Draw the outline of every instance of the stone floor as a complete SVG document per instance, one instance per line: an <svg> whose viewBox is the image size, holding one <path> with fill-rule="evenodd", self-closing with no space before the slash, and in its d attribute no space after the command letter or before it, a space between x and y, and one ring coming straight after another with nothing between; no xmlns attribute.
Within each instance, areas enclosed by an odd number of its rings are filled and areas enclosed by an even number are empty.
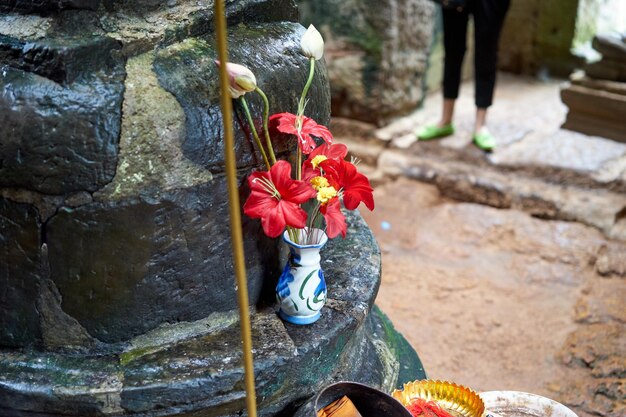
<svg viewBox="0 0 626 417"><path fill-rule="evenodd" d="M416 142L413 132L422 122L436 120L441 100L438 94L429 97L421 110L382 129L337 119L332 125L337 141L347 143L373 179L377 206L374 212L362 211L382 247L383 279L377 302L418 351L430 378L453 380L480 390L520 390L547 396L569 405L580 416L626 416L626 183L626 144L559 129L567 110L559 101L559 84L501 75L489 122L500 146L491 154L485 154L471 145L470 132L473 119L473 87L465 83L457 108L457 135L430 143Z"/></svg>

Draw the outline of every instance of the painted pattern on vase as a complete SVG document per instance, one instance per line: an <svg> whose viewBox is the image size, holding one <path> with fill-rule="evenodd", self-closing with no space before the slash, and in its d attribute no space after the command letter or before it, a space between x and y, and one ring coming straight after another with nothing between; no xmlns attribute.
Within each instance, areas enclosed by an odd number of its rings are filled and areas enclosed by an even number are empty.
<svg viewBox="0 0 626 417"><path fill-rule="evenodd" d="M298 244L289 239L288 232L283 233L283 239L289 248L290 254L276 288L276 296L279 308L278 313L283 320L295 324L309 324L318 320L321 315L320 311L325 304L327 290L323 272L320 263L320 251L328 240L323 230L317 229L311 229L310 236L310 241L318 243L306 244ZM305 229L300 231L301 236L306 233Z"/></svg>

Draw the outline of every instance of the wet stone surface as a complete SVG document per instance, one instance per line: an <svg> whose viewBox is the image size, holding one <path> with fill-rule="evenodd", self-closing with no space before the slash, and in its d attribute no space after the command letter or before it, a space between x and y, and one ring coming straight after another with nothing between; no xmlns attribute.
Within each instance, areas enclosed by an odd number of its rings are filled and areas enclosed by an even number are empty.
<svg viewBox="0 0 626 417"><path fill-rule="evenodd" d="M9 242L0 253L0 321L0 415L220 416L241 415L244 407L243 373L239 351L240 333L234 314L236 304L230 248L216 69L211 2L180 1L122 1L0 2L0 9L14 13L0 15L0 124L0 206L1 240ZM261 410L263 416L289 416L322 386L340 379L355 379L391 391L398 383L424 376L418 357L379 310L371 310L380 281L380 254L370 232L358 215L351 215L349 239L329 245L326 265L329 290L337 280L337 300L331 297L320 321L301 329L282 323L270 307L279 267L278 241L264 238L258 221L245 220L243 224ZM294 22L297 15L296 2L285 0L228 1L230 59L249 66L270 98L271 112L295 111L299 92L308 73L307 59L299 53L299 39L305 29ZM261 165L248 133L235 121L240 199L246 199L245 176ZM328 125L330 94L324 61L320 61L306 114ZM277 137L278 155L287 157L295 151L296 142ZM250 95L250 105L256 123L260 125L261 101Z"/></svg>
<svg viewBox="0 0 626 417"><path fill-rule="evenodd" d="M0 38L8 64L0 80L5 87L0 103L10 110L1 114L6 135L0 146L3 197L38 208L37 233L48 244L50 274L51 296L41 305L58 306L35 315L22 314L20 320L34 320L24 328L41 329L47 337L43 340L35 330L0 340L0 345L63 347L64 337L69 347L80 348L81 334L87 347L108 350L103 344L123 343L164 323L201 319L213 312L236 309L230 254L225 178L223 174L223 146L217 73L212 34L161 45L155 50L121 60L119 53L120 43L104 36L81 42L45 39L28 43L30 54L21 53L27 42L11 38ZM231 58L250 67L270 98L271 112L295 111L298 94L308 73L308 60L299 53L299 39L305 29L295 23L282 22L234 26L229 36ZM277 276L277 242L264 238L259 221L243 220L251 305L273 301L271 282ZM236 118L235 127L241 201L246 199L245 176L263 163L249 134ZM319 64L307 113L323 124L328 124L330 95L323 63ZM16 304L34 306L40 282L33 281L31 291L20 291ZM285 158L295 150L296 142L284 137L275 139L278 155ZM262 9L269 20L268 2L259 1L250 10L231 4L229 17ZM262 109L261 99L249 95L249 104L260 132ZM22 277L15 271L2 277L10 288L20 288ZM39 245L24 246L25 257L38 259ZM63 322L77 324L76 330L65 334L56 331ZM18 319L7 311L3 320L12 322ZM0 256L9 263L9 251ZM284 10L275 15L283 18Z"/></svg>
<svg viewBox="0 0 626 417"><path fill-rule="evenodd" d="M158 45L165 46L188 38L213 33L213 2L199 2L192 0L172 0L165 2L150 0L130 1L105 0L97 10L69 9L51 13L41 13L33 9L34 14L3 13L0 17L0 32L18 40L30 42L44 38L61 39L82 39L94 36L110 37L119 42L122 48L122 56L128 57L152 50ZM240 23L262 22L297 21L298 11L294 2L283 0L240 0L227 2L225 11L230 27L235 26ZM81 0L41 2L43 8L71 3L78 4ZM0 10L8 9L0 0ZM16 13L29 13L23 8Z"/></svg>
<svg viewBox="0 0 626 417"><path fill-rule="evenodd" d="M497 164L515 166L531 164L559 167L585 172L591 172L599 170L608 162L626 153L626 145L607 139L587 136L582 134L561 130L547 137L534 137L522 143L508 147L494 155L491 161Z"/></svg>
<svg viewBox="0 0 626 417"><path fill-rule="evenodd" d="M67 9L81 9L96 10L100 4L102 0L0 0L0 11L5 12L37 13L55 11Z"/></svg>
<svg viewBox="0 0 626 417"><path fill-rule="evenodd" d="M229 235L229 223L222 220L228 216L228 207L224 204L215 204L211 196L226 194L225 177L220 177L205 185L164 193L157 201L145 199L118 202L94 203L75 209L63 209L48 222L47 230L50 252L51 277L63 295L63 310L83 324L90 334L104 342L119 342L145 332L164 322L188 321L202 318L214 311L224 311L236 307L236 296L232 278L233 274L229 240L210 238ZM250 298L251 304L259 303L263 277L272 278L272 266L278 271L278 264L265 262L278 257L275 243L265 238L256 238L260 231L257 222L246 219L244 223L245 247L247 255ZM82 253L81 257L67 257L65 253Z"/></svg>
<svg viewBox="0 0 626 417"><path fill-rule="evenodd" d="M124 76L124 66L118 63L109 67L100 67L97 72L84 74L79 81L65 85L46 77L48 69L40 68L44 76L11 66L2 68L0 79L0 133L3 139L0 143L0 156L3 162L0 168L0 187L22 188L47 194L62 194L77 191L95 191L111 180L115 172L117 158ZM60 68L50 68L56 77L64 77ZM103 46L89 45L90 50L97 50ZM90 61L89 55L85 54L84 60Z"/></svg>
<svg viewBox="0 0 626 417"><path fill-rule="evenodd" d="M24 405L47 416L62 412L77 416L92 415L190 415L201 410L204 416L237 416L244 406L243 372L240 361L240 330L233 312L214 313L207 322L187 323L166 326L150 335L135 339L121 353L95 356L71 354L0 351L0 414L11 409L23 409ZM280 321L272 309L262 307L251 316L260 416L290 416L320 388L338 380L356 380L389 391L404 382L424 376L424 371L414 351L377 308L370 309L379 284L380 265L377 261L364 263L356 276L353 268L343 268L342 259L378 259L379 251L367 226L359 216L350 214L348 239L336 241L322 252L329 291L329 300L319 321L309 326L296 326ZM339 301L333 298L333 291L345 286L362 289L344 294ZM54 392L65 392L61 397Z"/></svg>
<svg viewBox="0 0 626 417"><path fill-rule="evenodd" d="M38 323L38 314L36 304L40 279L40 243L38 214L34 207L24 204L15 203L9 200L0 198L0 258L12 261L0 263L0 339L3 345L12 346L20 346L31 341L40 339L41 333ZM22 277L16 281L14 277Z"/></svg>
<svg viewBox="0 0 626 417"><path fill-rule="evenodd" d="M57 38L40 39L29 41L14 38L10 36L0 35L0 56L4 64L26 72L33 73L58 83L66 85L72 83L82 76L102 70L109 72L122 63L116 54L121 48L121 44L112 38L104 36L87 36L80 38L65 39L61 37Z"/></svg>
<svg viewBox="0 0 626 417"><path fill-rule="evenodd" d="M154 69L161 85L175 97L181 105L186 116L185 124L186 132L181 148L184 156L192 162L213 172L223 171L223 141L207 141L206 137L220 137L222 128L220 121L218 71L213 61L217 54L211 38L197 38L175 44L157 52L154 64ZM269 94L271 113L294 112L297 108L298 94L285 94L300 91L308 75L308 60L300 53L299 40L303 32L300 25L291 23L245 26L241 25L232 29L229 39L231 61L239 63L251 69L256 76L258 85ZM329 116L326 106L330 98L325 70L317 70L310 92L312 98L307 107L307 115L322 124L327 124ZM239 167L262 164L260 153L255 155L251 133L242 131L240 124L236 124L237 138L235 147L236 159ZM246 98L252 113L256 115L255 124L260 136L264 142L261 116L263 103L257 94L248 94ZM288 151L293 151L295 144L292 138L283 137L274 141L275 152L284 157ZM238 120L244 120L242 109L238 104L236 108Z"/></svg>

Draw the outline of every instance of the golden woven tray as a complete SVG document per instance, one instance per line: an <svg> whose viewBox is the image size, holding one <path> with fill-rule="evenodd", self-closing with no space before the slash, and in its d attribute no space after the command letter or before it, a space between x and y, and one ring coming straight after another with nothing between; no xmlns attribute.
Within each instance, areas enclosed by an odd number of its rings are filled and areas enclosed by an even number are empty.
<svg viewBox="0 0 626 417"><path fill-rule="evenodd" d="M444 409L454 416L459 417L482 417L484 413L485 409L484 403L477 393L470 389L447 381L420 380L404 384L403 390L395 390L391 395L405 406L409 405L413 399L420 398L429 401L434 400Z"/></svg>

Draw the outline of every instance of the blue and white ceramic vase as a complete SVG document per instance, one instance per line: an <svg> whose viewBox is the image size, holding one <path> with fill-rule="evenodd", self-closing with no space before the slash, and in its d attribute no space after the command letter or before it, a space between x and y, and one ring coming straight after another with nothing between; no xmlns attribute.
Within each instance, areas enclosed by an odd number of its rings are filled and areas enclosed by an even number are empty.
<svg viewBox="0 0 626 417"><path fill-rule="evenodd" d="M301 237L299 241L306 244L296 244L289 238L287 230L283 235L283 239L289 247L289 257L276 288L276 295L279 308L278 314L284 320L291 323L301 325L313 323L319 319L321 310L326 301L326 285L320 263L320 251L329 239L322 229L312 229L308 232L309 240L302 238L309 229L298 230Z"/></svg>

